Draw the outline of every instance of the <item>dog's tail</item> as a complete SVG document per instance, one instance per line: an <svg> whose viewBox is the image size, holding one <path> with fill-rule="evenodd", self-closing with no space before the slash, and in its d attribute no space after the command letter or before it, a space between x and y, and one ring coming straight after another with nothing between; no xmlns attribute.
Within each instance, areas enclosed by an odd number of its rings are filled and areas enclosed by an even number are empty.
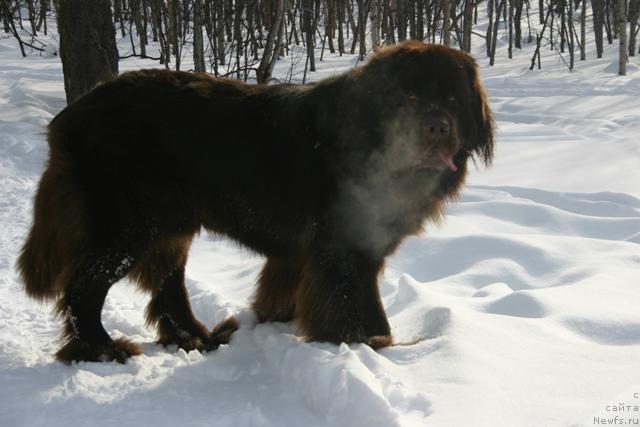
<svg viewBox="0 0 640 427"><path fill-rule="evenodd" d="M34 211L32 227L17 260L16 267L28 295L39 300L52 299L62 292L75 272L75 266L81 255L78 250L85 228L83 224L84 216L80 205L81 201L77 186L69 175L67 154L61 148L58 141L54 141L51 132L49 136L51 158L39 184L34 203Z"/></svg>

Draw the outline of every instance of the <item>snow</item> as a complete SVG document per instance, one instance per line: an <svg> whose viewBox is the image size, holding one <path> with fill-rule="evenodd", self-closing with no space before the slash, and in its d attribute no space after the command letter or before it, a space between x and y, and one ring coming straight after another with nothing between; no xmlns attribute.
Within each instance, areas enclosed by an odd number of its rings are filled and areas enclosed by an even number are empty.
<svg viewBox="0 0 640 427"><path fill-rule="evenodd" d="M21 58L12 39L0 39L0 395L0 426L214 425L219 426L545 426L594 425L594 417L639 419L640 411L611 412L606 405L640 405L640 79L640 59L631 57L627 77L616 76L617 46L608 47L602 60L577 61L575 72L568 72L552 51L543 53L543 71L528 71L532 49L517 53L509 62L504 47L499 48L495 67L488 66L479 43L475 54L499 125L497 154L492 169L473 170L459 202L450 205L443 226L429 226L425 234L409 239L389 261L380 289L393 332L400 345L374 352L368 346L302 342L293 324L258 324L247 307L263 259L218 236L202 235L193 246L187 267L188 285L195 314L210 327L233 313L242 325L229 344L207 355L157 346L152 332L144 327L143 311L148 298L126 282L113 287L102 314L106 329L116 336L126 335L143 345L144 353L123 365L115 363L81 363L69 367L53 361L59 325L47 305L28 300L12 267L31 220L31 198L46 159L45 125L65 104L60 60L50 55ZM326 54L312 80L334 75L358 62L354 56L336 57ZM156 66L153 62L133 59L121 62L121 69ZM285 79L292 60L284 59L275 71Z"/></svg>

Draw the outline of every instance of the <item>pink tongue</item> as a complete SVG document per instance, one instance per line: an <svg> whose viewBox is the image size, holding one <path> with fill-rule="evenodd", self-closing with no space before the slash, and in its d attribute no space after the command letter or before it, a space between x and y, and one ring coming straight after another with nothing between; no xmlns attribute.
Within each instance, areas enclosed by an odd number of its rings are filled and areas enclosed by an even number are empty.
<svg viewBox="0 0 640 427"><path fill-rule="evenodd" d="M457 167L453 162L451 154L447 156L441 152L439 154L440 158L445 165L452 171L455 172L459 169Z"/></svg>

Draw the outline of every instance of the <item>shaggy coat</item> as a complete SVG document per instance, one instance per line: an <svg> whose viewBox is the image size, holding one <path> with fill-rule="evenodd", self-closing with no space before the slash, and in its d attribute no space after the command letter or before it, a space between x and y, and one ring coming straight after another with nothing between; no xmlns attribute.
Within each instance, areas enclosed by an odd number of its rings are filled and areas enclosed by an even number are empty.
<svg viewBox="0 0 640 427"><path fill-rule="evenodd" d="M267 257L259 278L253 306L259 321L296 321L306 339L333 342L364 342L376 348L392 344L390 328L380 300L377 283L386 259L407 236L420 232L425 220L438 220L446 200L456 196L464 181L470 156L489 164L493 151L493 119L472 58L462 52L437 45L409 42L381 50L365 65L313 85L249 85L204 74L153 70L132 71L102 84L63 110L49 125L50 157L36 193L33 225L17 264L27 293L38 300L55 299L64 324L63 344L56 357L63 362L82 360L124 360L141 349L125 339L112 340L99 319L108 289L126 275L153 295L145 313L148 324L157 327L159 343L206 351L228 341L238 324L231 318L210 331L193 316L185 286L185 265L192 237L202 229L226 236Z"/></svg>

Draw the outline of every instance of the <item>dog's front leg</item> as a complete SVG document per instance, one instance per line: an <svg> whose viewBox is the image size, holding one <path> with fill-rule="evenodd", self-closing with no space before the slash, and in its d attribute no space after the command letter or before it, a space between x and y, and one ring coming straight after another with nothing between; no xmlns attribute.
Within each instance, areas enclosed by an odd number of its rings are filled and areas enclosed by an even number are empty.
<svg viewBox="0 0 640 427"><path fill-rule="evenodd" d="M296 296L296 317L303 331L309 340L339 343L344 342L363 342L375 348L391 345L392 339L388 322L380 298L378 288L378 278L385 261L374 259L361 251L333 243L328 246L320 244L314 249L305 262Z"/></svg>

